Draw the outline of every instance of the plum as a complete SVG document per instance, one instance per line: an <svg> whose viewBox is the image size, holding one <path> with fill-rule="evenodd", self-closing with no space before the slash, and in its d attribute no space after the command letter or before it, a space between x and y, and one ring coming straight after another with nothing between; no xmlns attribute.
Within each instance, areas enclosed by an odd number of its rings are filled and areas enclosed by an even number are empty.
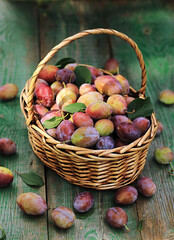
<svg viewBox="0 0 174 240"><path fill-rule="evenodd" d="M100 93L105 95L110 96L114 94L121 94L122 90L122 87L119 81L113 76L107 75L103 75L105 76L100 76L96 78L94 82L97 89Z"/></svg>
<svg viewBox="0 0 174 240"><path fill-rule="evenodd" d="M6 187L11 184L14 178L14 176L12 172L7 168L3 167L0 166L0 187Z"/></svg>
<svg viewBox="0 0 174 240"><path fill-rule="evenodd" d="M74 212L70 209L66 207L61 206L57 208L55 208L52 212L52 219L55 225L60 228L65 229L66 229L70 228L73 224L76 218L75 219L75 215Z"/></svg>
<svg viewBox="0 0 174 240"><path fill-rule="evenodd" d="M117 60L114 58L109 58L105 63L104 68L105 70L113 74L115 74L119 72L119 64L118 60Z"/></svg>
<svg viewBox="0 0 174 240"><path fill-rule="evenodd" d="M143 117L139 117L133 120L133 124L140 130L142 136L143 135L144 135L147 130L148 130L150 126L150 122L147 118Z"/></svg>
<svg viewBox="0 0 174 240"><path fill-rule="evenodd" d="M121 75L119 74L114 77L120 82L120 83L122 87L122 94L125 95L129 94L130 90L129 84L128 80L124 77Z"/></svg>
<svg viewBox="0 0 174 240"><path fill-rule="evenodd" d="M119 115L124 115L127 110L127 103L125 99L122 95L119 94L115 94L111 96L107 99L107 104L109 104L112 108L113 110L113 114L117 115L121 114Z"/></svg>
<svg viewBox="0 0 174 240"><path fill-rule="evenodd" d="M109 224L110 225L115 228L121 228L125 226L126 226L128 219L128 217L126 213L122 208L118 207L113 207L109 209L106 214L106 220Z"/></svg>
<svg viewBox="0 0 174 240"><path fill-rule="evenodd" d="M95 91L96 91L96 87L95 89L94 86L90 85L92 84L85 83L81 85L79 89L79 94L82 95L88 92Z"/></svg>
<svg viewBox="0 0 174 240"><path fill-rule="evenodd" d="M114 130L114 125L112 121L108 119L101 119L96 122L94 127L95 127L98 132L99 132L100 136L107 136L112 134Z"/></svg>
<svg viewBox="0 0 174 240"><path fill-rule="evenodd" d="M32 107L34 107L34 110L37 115L38 113L39 118L43 117L43 115L49 111L47 108L41 105L37 104L36 104Z"/></svg>
<svg viewBox="0 0 174 240"><path fill-rule="evenodd" d="M79 90L77 86L75 84L71 83L67 83L66 86L66 88L70 89L72 91L76 94L77 97L79 93Z"/></svg>
<svg viewBox="0 0 174 240"><path fill-rule="evenodd" d="M102 76L103 74L103 72L99 69L95 67L91 66L88 66L90 67L86 67L90 70L92 76L93 75L96 77Z"/></svg>
<svg viewBox="0 0 174 240"><path fill-rule="evenodd" d="M1 86L0 87L0 99L4 101L10 100L16 97L17 93L18 93L18 89L17 85L16 85L12 83L7 83L9 84L5 84Z"/></svg>
<svg viewBox="0 0 174 240"><path fill-rule="evenodd" d="M103 136L102 138L101 136L96 144L96 149L100 149L98 150L105 149L113 149L115 144L114 139L110 136Z"/></svg>
<svg viewBox="0 0 174 240"><path fill-rule="evenodd" d="M73 119L74 124L79 128L80 127L85 126L89 126L93 127L94 125L94 123L91 117L85 113L81 112L77 112L75 113L74 113L72 117Z"/></svg>
<svg viewBox="0 0 174 240"><path fill-rule="evenodd" d="M128 122L123 122L121 123L120 123L116 130L117 134L122 141L129 143L139 138L140 138L141 134L141 133L137 127L132 123Z"/></svg>
<svg viewBox="0 0 174 240"><path fill-rule="evenodd" d="M128 95L124 96L124 97L126 101L128 106L134 99L135 101L135 98L130 96L126 96Z"/></svg>
<svg viewBox="0 0 174 240"><path fill-rule="evenodd" d="M161 122L157 120L157 127L156 136L159 136L163 130L163 124Z"/></svg>
<svg viewBox="0 0 174 240"><path fill-rule="evenodd" d="M46 132L52 137L56 139L56 128L51 128L53 129L47 129Z"/></svg>
<svg viewBox="0 0 174 240"><path fill-rule="evenodd" d="M55 80L55 74L57 73L58 69L56 66L52 65L45 65L43 69L39 72L38 78L44 79L45 81L49 83L53 83Z"/></svg>
<svg viewBox="0 0 174 240"><path fill-rule="evenodd" d="M34 95L36 98L36 91L39 87L39 86L41 83L46 85L49 86L49 84L43 79L39 78L36 80L35 87Z"/></svg>
<svg viewBox="0 0 174 240"><path fill-rule="evenodd" d="M60 92L60 89L61 91L64 87L62 83L58 81L54 81L51 85L52 86L50 86L53 91L55 96Z"/></svg>
<svg viewBox="0 0 174 240"><path fill-rule="evenodd" d="M115 129L118 127L121 122L132 122L129 118L124 115L116 115L112 117L112 120L114 124Z"/></svg>
<svg viewBox="0 0 174 240"><path fill-rule="evenodd" d="M39 86L41 83L46 85L49 86L49 85L44 79L38 78L36 81L35 85L34 96L35 98L36 96L36 91L39 87Z"/></svg>
<svg viewBox="0 0 174 240"><path fill-rule="evenodd" d="M91 193L87 191L83 192L82 192L76 195L75 199L74 197L73 205L74 209L78 212L82 212L83 213L89 211L92 207L94 203L94 198L92 194L93 193Z"/></svg>
<svg viewBox="0 0 174 240"><path fill-rule="evenodd" d="M70 63L68 64L64 67L64 68L68 69L72 71L74 71L74 70L78 64L76 63Z"/></svg>
<svg viewBox="0 0 174 240"><path fill-rule="evenodd" d="M36 89L36 95L37 101L35 101L39 104L44 106L45 107L51 107L53 105L54 101L54 93L50 86L47 85L43 83L40 83Z"/></svg>
<svg viewBox="0 0 174 240"><path fill-rule="evenodd" d="M173 161L174 157L174 154L170 148L166 146L162 146L164 147L159 147L155 149L155 159L158 163L163 164L168 164Z"/></svg>
<svg viewBox="0 0 174 240"><path fill-rule="evenodd" d="M37 194L30 192L26 193L24 193L19 195L17 198L17 203L19 207L25 214L32 215L41 215L47 210L47 206L46 202L42 199L42 197Z"/></svg>
<svg viewBox="0 0 174 240"><path fill-rule="evenodd" d="M115 196L115 201L117 204L128 205L133 203L137 200L138 194L138 192L136 188L132 186L126 186L124 187L123 187L117 190Z"/></svg>
<svg viewBox="0 0 174 240"><path fill-rule="evenodd" d="M146 177L140 177L138 180L137 185L138 191L143 195L147 197L149 197L155 194L156 190L156 186L155 184L150 178Z"/></svg>
<svg viewBox="0 0 174 240"><path fill-rule="evenodd" d="M67 88L64 88L57 94L56 98L56 102L58 106L58 107L62 108L63 104L65 106L64 104L67 102L69 103L67 104L75 103L77 99L76 93L71 90L72 89Z"/></svg>
<svg viewBox="0 0 174 240"><path fill-rule="evenodd" d="M58 140L62 142L67 141L71 142L70 141L71 137L74 132L75 132L76 128L74 124L73 122L72 124L72 122L68 120L65 120L61 122L58 126L56 130L56 136Z"/></svg>
<svg viewBox="0 0 174 240"><path fill-rule="evenodd" d="M11 155L16 153L16 143L10 139L6 138L1 138L0 141L0 154L7 155Z"/></svg>
<svg viewBox="0 0 174 240"><path fill-rule="evenodd" d="M92 147L96 144L99 139L100 136L99 133L94 127L84 126L79 128L72 134L71 138L71 142L75 145L81 147Z"/></svg>
<svg viewBox="0 0 174 240"><path fill-rule="evenodd" d="M63 69L59 69L56 74L55 76L56 80L61 82L62 83L66 83L64 84L70 83L74 83L75 79L76 79L76 75L75 74L72 70L65 68Z"/></svg>
<svg viewBox="0 0 174 240"><path fill-rule="evenodd" d="M98 120L103 118L107 118L111 115L113 111L112 107L108 104L102 101L98 101L94 102L87 106L86 111L87 114L92 118Z"/></svg>
<svg viewBox="0 0 174 240"><path fill-rule="evenodd" d="M60 107L56 104L58 103L54 103L50 109L51 110L61 110L61 108L58 108Z"/></svg>
<svg viewBox="0 0 174 240"><path fill-rule="evenodd" d="M64 68L71 69L69 70L74 71L74 69L79 65L76 63L68 63Z"/></svg>
<svg viewBox="0 0 174 240"><path fill-rule="evenodd" d="M92 103L98 101L103 101L103 97L102 94L96 91L91 91L93 92L88 92L84 94L78 98L77 102L84 103L86 106L87 107Z"/></svg>
<svg viewBox="0 0 174 240"><path fill-rule="evenodd" d="M167 105L169 105L174 104L174 91L173 91L169 89L166 89L160 92L158 97L159 101Z"/></svg>

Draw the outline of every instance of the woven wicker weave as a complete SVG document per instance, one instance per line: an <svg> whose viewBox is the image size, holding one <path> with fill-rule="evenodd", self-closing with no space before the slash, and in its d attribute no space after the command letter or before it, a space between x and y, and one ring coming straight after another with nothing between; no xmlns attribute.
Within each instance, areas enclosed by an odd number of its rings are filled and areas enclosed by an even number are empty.
<svg viewBox="0 0 174 240"><path fill-rule="evenodd" d="M27 82L21 94L21 108L26 120L29 136L29 140L33 150L43 163L62 177L74 184L86 187L100 190L111 189L115 189L129 184L135 180L141 172L145 164L147 153L151 142L155 135L157 127L156 119L154 114L151 115L151 125L145 135L128 145L108 150L95 150L69 145L63 144L49 136L44 129L35 115L33 109L33 98L36 80L38 75L41 70L57 51L75 40L91 34L105 34L114 35L128 42L135 51L142 71L142 81L141 88L138 92L131 88L131 93L137 97L145 98L146 80L147 79L145 66L142 55L136 43L126 35L115 30L109 29L94 29L83 31L65 39L51 50L39 64L32 76Z"/></svg>

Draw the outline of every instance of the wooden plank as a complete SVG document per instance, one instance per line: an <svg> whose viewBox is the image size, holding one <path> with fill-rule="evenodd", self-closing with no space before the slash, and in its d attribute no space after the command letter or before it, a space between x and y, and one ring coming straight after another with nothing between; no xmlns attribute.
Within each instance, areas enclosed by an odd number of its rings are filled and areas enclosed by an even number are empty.
<svg viewBox="0 0 174 240"><path fill-rule="evenodd" d="M74 198L77 193L86 190L90 191L94 194L95 200L95 209L94 214L84 219L77 219L73 227L67 230L67 231L56 228L51 221L51 212L50 210L48 220L49 228L49 239L108 239L141 239L139 232L137 230L137 219L136 206L134 203L132 206L126 207L126 211L129 217L129 221L128 225L131 229L130 233L127 233L126 230L117 230L109 227L105 220L105 214L109 207L115 206L114 199L115 190L105 191L90 190L75 186L69 183L55 174L52 170L47 170L47 194L48 204L52 207L57 207L61 205L73 208L72 204ZM114 9L117 9L115 5L109 6L106 1L101 3L95 2L93 6L86 2L68 1L70 2L52 3L40 10L41 56L44 57L51 48L65 38L85 29L95 28L97 26L107 27L106 17L113 6L112 14L116 14ZM79 62L93 65L98 67L102 67L109 56L109 50L108 37L104 35L99 36L94 36L83 38L72 43L59 51L59 53L49 62L54 63L63 57L74 57Z"/></svg>
<svg viewBox="0 0 174 240"><path fill-rule="evenodd" d="M43 239L47 239L47 216L46 214L40 217L35 217L24 215L15 202L18 195L24 192L34 192L46 199L45 186L38 190L36 189L32 189L23 183L20 178L14 171L23 172L28 172L32 171L36 172L44 178L44 168L33 152L29 143L28 138L27 130L24 118L20 108L19 99L20 92L24 86L26 81L31 75L35 67L39 60L38 42L37 21L37 11L36 4L32 3L20 3L18 2L12 3L5 1L0 1L0 7L1 11L0 18L0 59L1 85L7 83L15 83L19 88L18 96L14 100L6 102L0 102L0 137L7 137L13 140L17 145L17 154L9 157L0 155L0 164L5 167L9 168L14 174L14 181L11 186L4 188L0 188L0 224L5 231L8 239L10 240L35 239L39 240Z"/></svg>
<svg viewBox="0 0 174 240"><path fill-rule="evenodd" d="M154 151L156 147L163 146L168 146L174 151L174 135L173 137L174 128L173 124L174 120L174 110L173 106L167 107L159 103L158 98L159 92L167 88L174 90L173 66L174 62L174 47L172 33L174 30L173 21L174 13L168 8L161 4L157 0L156 4L148 3L138 4L131 9L129 6L125 12L121 11L116 23L121 27L121 22L125 13L129 21L129 30L127 29L125 33L132 37L136 41L144 56L148 74L148 82L146 94L151 97L152 102L154 106L157 118L164 124L164 130L161 136L155 138L149 150L146 164L142 174L153 179L157 186L157 193L151 198L147 198L139 196L137 203L137 209L140 220L145 218L144 228L141 233L142 239L173 239L174 235L173 231L174 227L174 206L173 202L174 196L173 192L174 186L173 177L168 175L169 166L162 166L155 162L154 157ZM128 79L132 80L136 79L140 79L139 74L136 70L137 66L135 62L135 57L131 59L129 54L124 60L127 70L125 73ZM111 28L115 26L115 22L110 18ZM116 47L115 48L117 52L119 50L121 55L121 49ZM123 25L127 25L125 20ZM138 90L138 85L136 87Z"/></svg>

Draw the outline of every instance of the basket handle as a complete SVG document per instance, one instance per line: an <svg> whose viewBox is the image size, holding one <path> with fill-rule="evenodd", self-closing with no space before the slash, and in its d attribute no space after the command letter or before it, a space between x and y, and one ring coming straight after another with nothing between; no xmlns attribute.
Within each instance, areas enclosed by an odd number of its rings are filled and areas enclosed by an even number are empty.
<svg viewBox="0 0 174 240"><path fill-rule="evenodd" d="M43 60L41 60L36 69L31 77L30 82L28 89L27 95L28 103L27 101L29 118L27 120L27 125L32 121L34 117L33 108L33 96L35 87L35 83L39 73L46 64L55 54L60 49L67 45L73 41L89 35L96 34L102 34L115 35L129 43L131 46L135 51L137 58L138 58L141 69L141 75L142 81L140 90L136 92L139 94L145 95L145 93L147 78L145 65L142 54L137 45L133 40L126 35L122 33L112 29L108 29L98 28L99 29L95 29L85 30L67 38L51 49L49 53L45 56Z"/></svg>

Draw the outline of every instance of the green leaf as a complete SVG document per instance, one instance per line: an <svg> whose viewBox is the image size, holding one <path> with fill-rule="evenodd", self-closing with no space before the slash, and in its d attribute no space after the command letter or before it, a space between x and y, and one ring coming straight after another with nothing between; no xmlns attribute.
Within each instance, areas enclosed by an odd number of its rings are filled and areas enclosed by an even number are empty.
<svg viewBox="0 0 174 240"><path fill-rule="evenodd" d="M56 116L54 117L50 118L52 119L46 120L42 123L42 124L44 128L49 129L57 127L61 122L64 118L64 116L60 117Z"/></svg>
<svg viewBox="0 0 174 240"><path fill-rule="evenodd" d="M76 84L79 88L82 84L87 83L91 84L91 73L87 67L83 66L77 66L74 71L74 72L76 76L75 84Z"/></svg>
<svg viewBox="0 0 174 240"><path fill-rule="evenodd" d="M6 235L2 227L0 225L0 227L2 234L0 238L0 240L5 240L6 239Z"/></svg>
<svg viewBox="0 0 174 240"><path fill-rule="evenodd" d="M143 224L145 220L143 219L139 221L137 227L139 231L142 231L143 229Z"/></svg>
<svg viewBox="0 0 174 240"><path fill-rule="evenodd" d="M83 111L86 109L86 105L82 103L72 103L74 104L70 104L63 108L63 110L67 112L72 113Z"/></svg>
<svg viewBox="0 0 174 240"><path fill-rule="evenodd" d="M64 58L58 61L55 65L56 66L60 69L64 68L67 64L71 63L75 63L75 59L68 57L69 58Z"/></svg>
<svg viewBox="0 0 174 240"><path fill-rule="evenodd" d="M24 183L31 187L42 187L44 184L42 177L41 177L35 173L20 173L16 172L21 178Z"/></svg>
<svg viewBox="0 0 174 240"><path fill-rule="evenodd" d="M131 120L135 120L133 119L140 117L145 117L150 116L153 112L153 108L149 97L145 99L137 98L131 102L128 106L128 111L127 109L128 116Z"/></svg>

